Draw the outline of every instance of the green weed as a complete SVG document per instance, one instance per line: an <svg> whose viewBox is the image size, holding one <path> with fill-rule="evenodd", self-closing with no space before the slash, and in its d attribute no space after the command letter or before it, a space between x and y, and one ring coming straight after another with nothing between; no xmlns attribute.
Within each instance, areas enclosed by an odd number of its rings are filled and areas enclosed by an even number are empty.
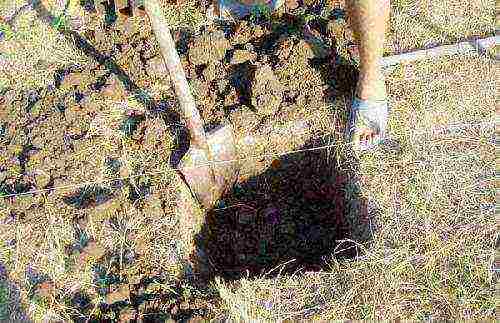
<svg viewBox="0 0 500 323"><path fill-rule="evenodd" d="M253 23L257 23L263 21L269 21L271 18L272 9L267 5L260 4L252 7L250 17L250 21Z"/></svg>

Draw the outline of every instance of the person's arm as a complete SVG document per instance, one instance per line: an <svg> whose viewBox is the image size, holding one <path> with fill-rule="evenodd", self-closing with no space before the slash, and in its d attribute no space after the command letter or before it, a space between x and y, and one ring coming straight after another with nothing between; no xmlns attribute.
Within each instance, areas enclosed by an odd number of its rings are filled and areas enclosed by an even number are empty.
<svg viewBox="0 0 500 323"><path fill-rule="evenodd" d="M347 0L347 6L348 14L351 18L351 26L359 43L360 65L360 76L356 93L360 99L384 99L386 95L385 90L385 84L382 88L381 79L381 70L379 64L383 54L385 38L385 34L389 18L390 10L390 0Z"/></svg>

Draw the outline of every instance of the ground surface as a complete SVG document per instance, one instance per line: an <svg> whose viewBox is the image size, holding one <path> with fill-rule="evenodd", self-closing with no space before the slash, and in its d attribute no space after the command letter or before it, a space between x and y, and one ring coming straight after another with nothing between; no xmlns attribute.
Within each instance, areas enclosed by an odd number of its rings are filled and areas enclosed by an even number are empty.
<svg viewBox="0 0 500 323"><path fill-rule="evenodd" d="M238 158L249 159L241 165L238 184L223 197L215 209L204 214L196 206L172 165L185 133L175 110L176 103L158 48L145 17L138 12L131 18L108 6L89 1L69 3L67 20L59 18L65 4L48 1L33 2L35 10L20 11L14 21L2 25L0 127L0 194L8 196L42 189L41 193L1 198L0 206L0 315L40 321L48 317L81 320L88 318L180 320L196 317L275 318L315 316L319 318L492 318L495 304L491 267L494 230L494 149L495 65L489 58L471 54L401 65L386 72L391 108L390 145L366 156L354 157L340 138L356 77L356 46L340 6L287 5L287 12L268 18L252 17L239 23L196 29L203 24L203 5L188 1L168 19L177 27L174 34L198 107L209 129L226 121L235 127ZM436 5L420 1L394 1L387 54L450 41L465 37L491 35L495 9L485 1ZM11 16L24 2L1 3L2 17ZM331 148L280 156L284 152L334 144ZM293 258L292 262L260 279L260 275ZM215 285L205 285L216 276L224 278Z"/></svg>

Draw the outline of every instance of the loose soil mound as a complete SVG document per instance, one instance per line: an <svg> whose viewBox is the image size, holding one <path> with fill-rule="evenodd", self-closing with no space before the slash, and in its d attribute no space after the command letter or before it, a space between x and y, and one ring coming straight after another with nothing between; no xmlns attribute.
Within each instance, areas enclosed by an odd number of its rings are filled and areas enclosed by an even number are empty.
<svg viewBox="0 0 500 323"><path fill-rule="evenodd" d="M198 106L208 128L229 121L236 130L238 158L251 158L241 167L238 186L222 200L232 210L211 210L199 236L204 245L197 245L197 254L189 259L191 231L198 220L177 214L180 182L171 168L177 150L185 143L186 134L175 110L176 103L156 41L144 16L127 17L131 12L85 6L88 20L84 33L80 34L70 29L61 29L60 33L91 59L89 64L75 63L58 70L49 86L22 92L11 89L4 91L0 104L0 194L7 195L46 190L40 193L2 199L2 216L5 226L6 250L34 250L27 245L37 242L39 249L21 254L10 271L16 280L30 273L29 285L22 286L22 299L28 303L36 302L42 309L53 305L59 312L65 306L78 310L71 317L76 320L86 317L132 319L154 311L164 313L157 317L180 319L196 315L206 316L213 308L204 295L188 294L189 287L171 279L180 271L189 277L188 260L197 268L207 261L210 277L216 273L232 279L245 269L257 274L291 258L299 258L296 268L318 269L335 245L335 240L350 236L350 220L344 217L352 209L345 206L345 178L350 172L323 155L307 154L298 159L277 159L269 155L300 148L313 148L307 142L327 144L339 138L344 118L345 98L350 95L356 80L355 67L348 65L354 60L355 49L341 30L341 20L317 18L307 22L303 12L278 15L270 20L249 19L233 24L206 27L196 32L181 28L174 32L183 64ZM48 256L36 261L34 253L52 255L57 251L65 269L47 269L57 263ZM58 225L58 231L45 238L46 226ZM42 4L36 11L41 20L48 18ZM96 313L92 300L104 297ZM151 179L150 173L162 174L160 180Z"/></svg>

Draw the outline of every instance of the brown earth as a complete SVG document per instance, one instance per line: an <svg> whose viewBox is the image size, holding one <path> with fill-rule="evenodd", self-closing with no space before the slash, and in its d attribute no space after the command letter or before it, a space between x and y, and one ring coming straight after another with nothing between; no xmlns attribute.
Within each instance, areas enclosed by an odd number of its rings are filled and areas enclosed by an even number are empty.
<svg viewBox="0 0 500 323"><path fill-rule="evenodd" d="M176 319L207 315L212 306L203 296L191 296L183 300L174 292L147 291L148 279L165 281L164 273L155 272L151 251L155 237L132 231L127 237L135 247L129 249L118 267L112 251L104 246L106 240L94 241L84 234L92 221L111 233L130 208L137 211L137 216L159 221L171 215L173 195L153 185L145 173L171 165L172 151L181 140L175 137L182 128L174 109L176 103L157 44L145 17L140 29L128 20L129 11L121 9L115 21L108 21L109 9L98 7L95 11L89 9L87 30L82 35L69 31L61 31L69 39L73 39L77 47L93 59L90 65L73 64L57 71L51 86L22 93L7 89L0 103L0 194L7 195L45 189L46 193L6 199L3 207L18 226L45 213L44 198L48 197L59 215L73 223L78 241L65 247L69 271L93 261L95 276L106 282L94 289L73 293L71 303L83 313L90 314L92 297L105 294L105 303L101 304L101 313L125 319L160 310L164 316ZM355 49L344 34L339 36L338 22L316 19L306 24L304 18L291 12L268 21L252 22L246 19L232 26L211 26L197 33L182 29L174 32L183 64L199 109L208 128L225 121L231 122L236 132L239 157L244 158L264 153L277 153L305 146L306 142L326 136L339 136L344 113L335 99L349 95L356 78L355 68L351 66ZM252 268L254 274L281 261L283 256L295 256L306 251L307 235L311 234L324 251L332 249L332 241L346 235L344 196L342 189L346 173L337 168L326 182L324 172L300 173L314 164L308 156L302 161L264 157L245 163L240 172L240 183L248 192L257 189L245 182L270 168L278 169L281 162L288 165L273 185L281 188L262 199L228 195L224 202L247 205L237 213L239 224L254 223L238 232L242 245L236 244L233 249L247 251L230 267L222 252L216 262L232 273L267 248L276 250L270 260ZM217 255L216 243L229 243L235 236L225 237L222 232L235 229L230 227L235 215L230 212L223 217L211 218L206 227L215 227L214 232L201 232L206 242L205 251ZM279 229L290 249L284 252L278 239L263 248L256 238L269 239L273 231L256 233L267 228L255 219L256 215L282 223ZM56 284L47 279L36 283L35 294L38 298L57 298ZM294 233L298 226L292 212L299 212L311 230L300 229L303 240L294 248ZM97 180L108 180L106 184L58 192L55 188ZM318 253L304 262L311 268L321 267ZM319 226L326 219L310 215L320 212L330 216L332 223L323 229ZM126 157L132 153L136 156L147 156L130 166ZM294 202L297 197L312 208L305 210ZM178 281L175 288L181 293L187 288ZM164 228L172 231L172 240L180 235L172 228ZM286 190L291 177L295 188ZM103 264L115 261L106 272ZM300 176L311 178L306 182L300 182ZM245 243L256 243L245 250ZM331 208L330 200L335 200L336 206ZM120 108L109 109L111 103ZM180 261L174 257L172 264ZM296 2L290 8L297 9Z"/></svg>

